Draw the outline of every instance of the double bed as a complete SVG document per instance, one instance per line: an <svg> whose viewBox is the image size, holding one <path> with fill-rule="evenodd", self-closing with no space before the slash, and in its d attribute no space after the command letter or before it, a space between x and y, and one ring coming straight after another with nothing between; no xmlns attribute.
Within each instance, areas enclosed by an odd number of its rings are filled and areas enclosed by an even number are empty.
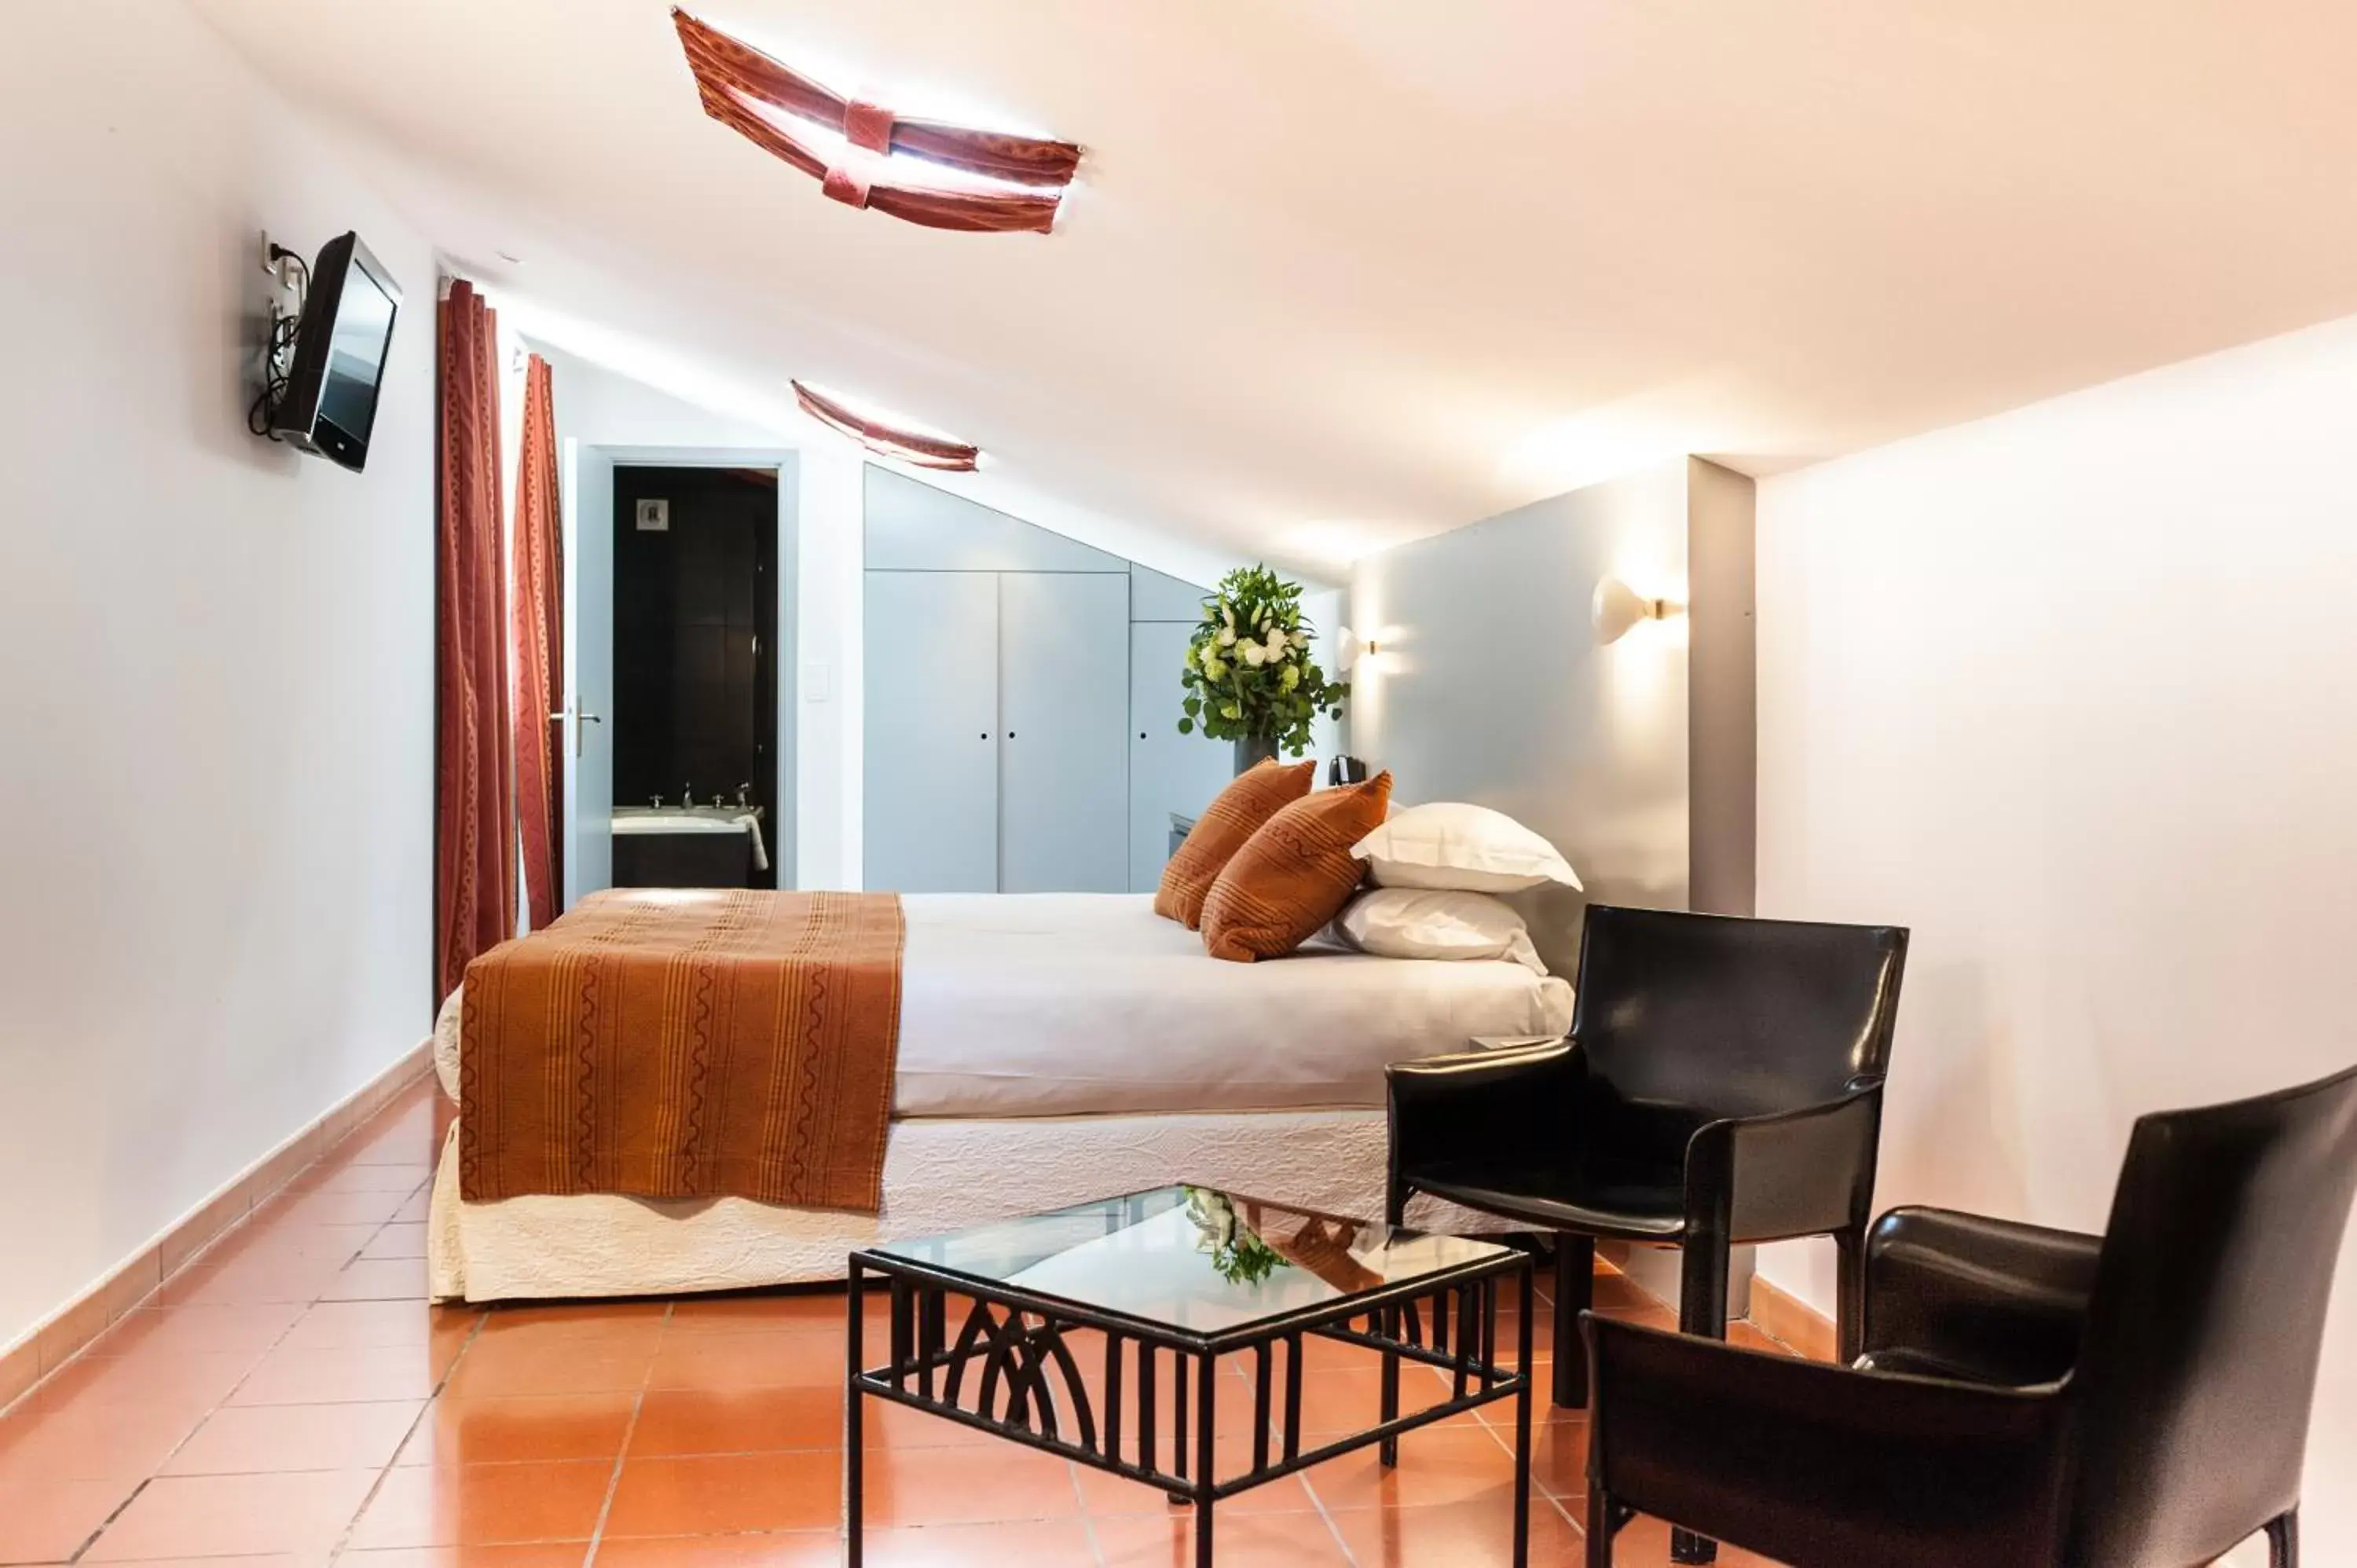
<svg viewBox="0 0 2357 1568"><path fill-rule="evenodd" d="M1316 941L1288 959L1245 965L1210 959L1200 936L1152 913L1150 897L1124 895L907 895L900 900L905 927L898 1047L879 1212L800 1208L729 1197L656 1200L605 1192L462 1201L455 1124L436 1170L428 1240L432 1289L438 1297L479 1300L669 1294L841 1278L846 1252L881 1240L959 1228L1186 1178L1329 1212L1375 1218L1383 1192L1384 1063L1461 1048L1473 1036L1559 1036L1571 1020L1570 985L1509 961L1440 961L1375 957ZM435 1063L445 1094L458 1099L461 1043L456 996L436 1029Z"/></svg>

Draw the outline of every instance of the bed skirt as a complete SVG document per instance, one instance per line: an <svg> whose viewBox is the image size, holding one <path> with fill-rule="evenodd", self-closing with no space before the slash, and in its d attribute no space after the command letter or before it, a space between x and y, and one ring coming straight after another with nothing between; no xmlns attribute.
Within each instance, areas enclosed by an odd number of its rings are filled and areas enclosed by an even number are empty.
<svg viewBox="0 0 2357 1568"><path fill-rule="evenodd" d="M522 1197L476 1205L459 1200L454 1123L436 1168L428 1235L430 1289L437 1299L476 1302L667 1294L842 1280L848 1251L888 1240L938 1232L1186 1180L1352 1218L1379 1219L1384 1185L1385 1115L1378 1109L1004 1119L921 1119L895 1122L886 1159L882 1211L876 1215L783 1208L735 1198L655 1201L612 1196ZM1496 1230L1499 1222L1419 1197L1408 1216L1411 1225L1468 1232Z"/></svg>

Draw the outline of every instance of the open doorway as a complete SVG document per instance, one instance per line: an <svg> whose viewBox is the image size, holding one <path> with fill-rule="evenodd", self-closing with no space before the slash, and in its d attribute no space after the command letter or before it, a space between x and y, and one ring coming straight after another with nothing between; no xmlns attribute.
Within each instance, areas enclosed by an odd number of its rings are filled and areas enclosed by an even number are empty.
<svg viewBox="0 0 2357 1568"><path fill-rule="evenodd" d="M619 886L773 887L779 885L778 823L781 814L778 701L780 489L777 468L618 464L612 474L612 881Z"/></svg>
<svg viewBox="0 0 2357 1568"><path fill-rule="evenodd" d="M614 500L614 882L622 886L775 886L769 826L775 822L778 477L775 469L630 466L616 469Z"/></svg>

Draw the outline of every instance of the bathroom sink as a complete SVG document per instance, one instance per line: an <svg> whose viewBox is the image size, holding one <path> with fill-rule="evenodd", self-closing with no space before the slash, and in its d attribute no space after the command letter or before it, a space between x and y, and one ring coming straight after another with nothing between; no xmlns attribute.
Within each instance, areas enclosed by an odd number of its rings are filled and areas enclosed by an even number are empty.
<svg viewBox="0 0 2357 1568"><path fill-rule="evenodd" d="M691 812L685 811L623 808L615 811L611 830L618 834L683 833L723 833L742 834L749 830L741 815L723 816L703 809Z"/></svg>

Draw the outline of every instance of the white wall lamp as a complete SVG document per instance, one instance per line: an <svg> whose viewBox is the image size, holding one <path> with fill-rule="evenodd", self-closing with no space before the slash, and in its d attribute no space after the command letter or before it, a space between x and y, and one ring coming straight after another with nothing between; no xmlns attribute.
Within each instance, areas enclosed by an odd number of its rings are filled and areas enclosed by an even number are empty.
<svg viewBox="0 0 2357 1568"><path fill-rule="evenodd" d="M1617 642L1643 620L1665 620L1685 613L1686 606L1677 600L1641 596L1618 577L1607 576L1597 585L1592 604L1592 619L1598 645L1606 646Z"/></svg>
<svg viewBox="0 0 2357 1568"><path fill-rule="evenodd" d="M1334 647L1335 662L1338 671L1347 672L1352 669L1362 657L1375 655L1381 651L1380 644L1373 640L1362 641L1350 627L1340 626L1336 628Z"/></svg>

